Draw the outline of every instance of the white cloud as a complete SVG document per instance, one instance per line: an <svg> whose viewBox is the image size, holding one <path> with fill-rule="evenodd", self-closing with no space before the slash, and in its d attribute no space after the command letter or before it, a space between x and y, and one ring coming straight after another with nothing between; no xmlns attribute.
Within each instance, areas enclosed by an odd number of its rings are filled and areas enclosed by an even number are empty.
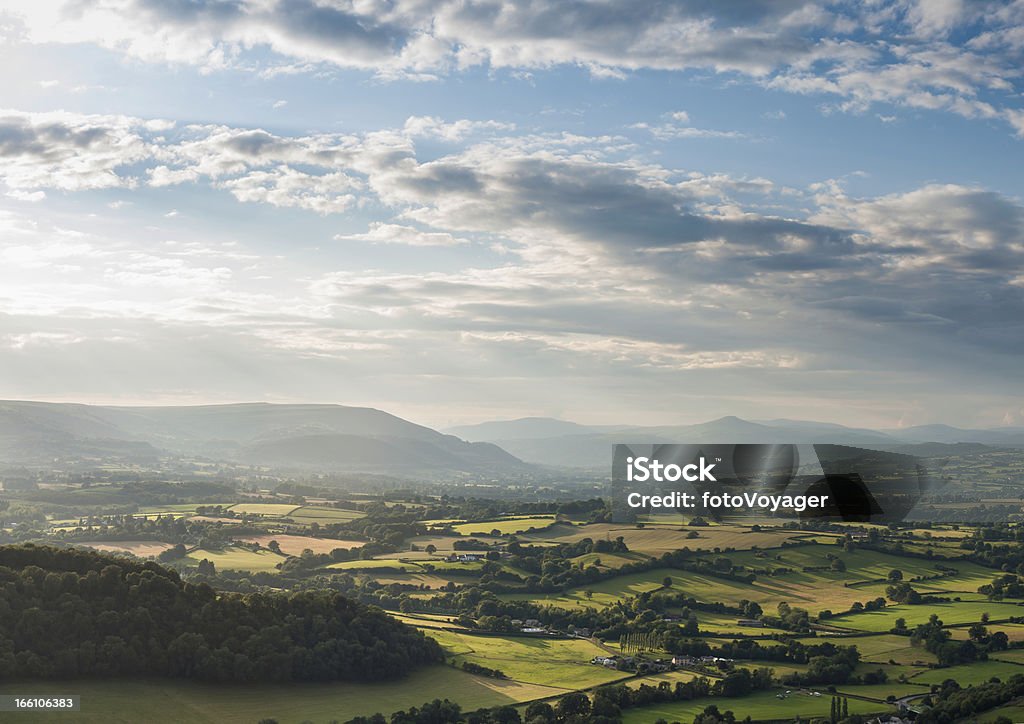
<svg viewBox="0 0 1024 724"><path fill-rule="evenodd" d="M334 239L340 241L362 241L374 243L395 244L413 246L451 246L468 243L466 239L457 237L447 232L425 231L410 226L380 222L373 222L367 232L358 234L341 234L335 235Z"/></svg>
<svg viewBox="0 0 1024 724"><path fill-rule="evenodd" d="M807 0L757 0L741 3L665 3L654 0L614 0L602 3L508 0L445 0L433 3L405 0L388 3L319 3L312 0L210 0L186 5L128 0L83 0L74 2L17 3L12 9L23 17L27 35L33 42L93 43L149 61L191 63L212 72L225 67L254 69L263 75L315 71L325 66L363 69L386 79L430 80L480 64L517 73L563 65L583 66L596 78L623 78L630 71L644 69L674 71L699 69L738 74L789 92L836 95L839 109L858 112L875 103L892 103L1012 122L1011 111L1019 111L1021 19L1015 4L945 0L882 0L870 3L826 3Z"/></svg>
<svg viewBox="0 0 1024 724"><path fill-rule="evenodd" d="M27 113L12 111L0 111L0 180L11 189L24 191L49 188L70 191L134 185L136 179L124 172L124 167L149 157L151 149L141 134L145 127L138 119L122 116L81 115L61 112L43 113Z"/></svg>

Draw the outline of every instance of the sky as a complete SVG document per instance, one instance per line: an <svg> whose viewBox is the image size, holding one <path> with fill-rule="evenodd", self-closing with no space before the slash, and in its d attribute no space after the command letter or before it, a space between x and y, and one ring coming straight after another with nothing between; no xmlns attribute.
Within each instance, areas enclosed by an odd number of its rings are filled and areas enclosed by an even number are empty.
<svg viewBox="0 0 1024 724"><path fill-rule="evenodd" d="M0 3L0 398L118 404L199 404L243 401L318 402L373 406L434 427L537 415L595 424L689 424L723 416L807 419L881 428L933 423L987 427L1024 424L1024 1L896 0L826 3L797 0L388 0L8 0Z"/></svg>

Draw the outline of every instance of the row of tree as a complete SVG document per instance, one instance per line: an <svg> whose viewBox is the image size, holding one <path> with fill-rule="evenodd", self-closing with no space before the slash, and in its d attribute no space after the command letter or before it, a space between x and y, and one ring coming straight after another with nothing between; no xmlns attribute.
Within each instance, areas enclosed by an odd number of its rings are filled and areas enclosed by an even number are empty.
<svg viewBox="0 0 1024 724"><path fill-rule="evenodd" d="M436 642L384 613L331 591L239 594L219 593L207 585L183 582L177 574L153 562L135 562L92 551L23 545L0 547L0 676L51 677L126 675L174 676L213 681L291 681L374 680L398 677L418 666L443 660L442 650Z"/></svg>

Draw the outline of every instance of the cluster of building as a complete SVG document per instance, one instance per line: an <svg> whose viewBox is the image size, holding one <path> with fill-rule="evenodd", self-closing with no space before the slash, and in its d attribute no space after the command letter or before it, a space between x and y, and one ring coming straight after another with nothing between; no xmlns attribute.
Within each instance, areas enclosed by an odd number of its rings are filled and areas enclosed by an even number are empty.
<svg viewBox="0 0 1024 724"><path fill-rule="evenodd" d="M730 663L734 660L728 658L713 656L674 656L670 662L675 666L710 666L717 665L721 663Z"/></svg>

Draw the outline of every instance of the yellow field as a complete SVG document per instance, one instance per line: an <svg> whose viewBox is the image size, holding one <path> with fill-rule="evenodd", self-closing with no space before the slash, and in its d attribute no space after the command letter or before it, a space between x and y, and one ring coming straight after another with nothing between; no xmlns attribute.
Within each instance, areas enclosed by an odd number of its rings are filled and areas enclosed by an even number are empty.
<svg viewBox="0 0 1024 724"><path fill-rule="evenodd" d="M614 540L621 535L630 551L640 552L655 556L687 547L693 550L707 550L731 548L748 549L753 546L764 548L780 546L782 542L793 538L799 534L791 531L770 530L753 532L746 528L731 525L675 528L663 525L653 525L640 528L618 524L607 524L601 523L574 527L558 524L547 530L521 535L523 539L533 541L575 542L585 538ZM687 537L694 532L698 534L697 538Z"/></svg>
<svg viewBox="0 0 1024 724"><path fill-rule="evenodd" d="M364 684L342 682L321 684L255 685L202 684L176 680L89 680L55 683L33 682L0 682L0 693L37 695L73 692L81 696L81 712L68 719L48 713L18 713L17 721L32 722L73 721L77 724L179 724L184 721L199 724L249 724L270 718L282 724L340 721L381 712L385 715L439 698L447 697L458 701L465 710L524 702L563 693L562 689L471 675L447 666L432 666L421 669L398 681Z"/></svg>
<svg viewBox="0 0 1024 724"><path fill-rule="evenodd" d="M159 555L163 551L173 547L171 544L157 541L117 541L87 542L75 542L75 545L87 547L97 550L118 553L128 553L142 558Z"/></svg>
<svg viewBox="0 0 1024 724"><path fill-rule="evenodd" d="M249 514L254 515L279 517L286 516L299 508L299 506L288 504L258 503L242 503L231 506L230 510L240 514Z"/></svg>
<svg viewBox="0 0 1024 724"><path fill-rule="evenodd" d="M587 640L566 640L522 637L480 636L424 628L425 633L436 640L444 647L449 658L454 657L458 664L468 661L500 670L513 680L525 683L550 685L565 689L585 688L627 678L629 674L590 664L592 657L607 654L602 648Z"/></svg>
<svg viewBox="0 0 1024 724"><path fill-rule="evenodd" d="M282 551L289 555L298 556L306 549L310 549L315 553L329 553L335 549L340 548L352 549L362 547L366 541L341 540L325 538L283 534L274 535L269 534L265 535L241 537L236 540L258 543L265 548L273 540L277 541Z"/></svg>
<svg viewBox="0 0 1024 724"><path fill-rule="evenodd" d="M463 523L452 526L453 530L461 535L489 534L496 529L501 535L518 533L535 529L542 529L552 525L555 521L554 516L538 516L532 517L514 518L472 523Z"/></svg>
<svg viewBox="0 0 1024 724"><path fill-rule="evenodd" d="M211 551L200 549L190 552L186 557L197 563L203 559L209 559L218 570L223 569L231 569L254 572L276 572L278 564L287 558L267 550L262 550L255 552L239 547L228 547L220 551Z"/></svg>

